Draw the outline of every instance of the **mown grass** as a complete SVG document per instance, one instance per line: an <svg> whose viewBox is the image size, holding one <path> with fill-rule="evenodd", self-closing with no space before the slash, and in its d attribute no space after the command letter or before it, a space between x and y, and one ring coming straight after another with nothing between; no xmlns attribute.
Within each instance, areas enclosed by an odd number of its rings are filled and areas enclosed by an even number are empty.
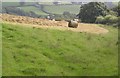
<svg viewBox="0 0 120 78"><path fill-rule="evenodd" d="M118 33L116 28L110 27L106 27L110 32L106 34L97 35L95 34L83 33L67 31L54 30L50 29L46 29L29 27L2 23L2 28L3 26L2 33L3 33L2 38L3 42L2 43L2 50L3 56L2 54L3 66L3 75L6 76L21 76L21 75L25 76L29 75L36 76L75 76L94 76L112 76L117 75L118 71L118 43L117 45L118 39Z"/></svg>
<svg viewBox="0 0 120 78"><path fill-rule="evenodd" d="M66 11L71 13L74 14L78 14L79 13L80 5L46 5L44 6L44 10L45 10L51 13L56 14L64 14L62 13Z"/></svg>

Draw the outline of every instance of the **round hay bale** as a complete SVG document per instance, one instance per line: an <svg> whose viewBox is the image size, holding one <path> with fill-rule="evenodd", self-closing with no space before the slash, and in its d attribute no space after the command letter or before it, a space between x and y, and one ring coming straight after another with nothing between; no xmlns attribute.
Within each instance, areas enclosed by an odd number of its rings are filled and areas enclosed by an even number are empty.
<svg viewBox="0 0 120 78"><path fill-rule="evenodd" d="M76 21L71 20L70 22L69 20L68 27L77 28L78 26L78 22Z"/></svg>

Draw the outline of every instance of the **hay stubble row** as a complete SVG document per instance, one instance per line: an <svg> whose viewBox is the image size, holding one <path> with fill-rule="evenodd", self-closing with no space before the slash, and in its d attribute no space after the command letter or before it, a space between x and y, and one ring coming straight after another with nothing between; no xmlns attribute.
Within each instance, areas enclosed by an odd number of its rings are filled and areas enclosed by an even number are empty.
<svg viewBox="0 0 120 78"><path fill-rule="evenodd" d="M79 23L78 26L79 24L78 28L69 28L68 26L68 22L64 21L54 21L46 19L34 18L29 17L25 16L19 16L7 14L0 14L0 19L2 19L2 21L6 21L10 23L26 24L31 24L29 25L35 27L39 28L37 27L44 28L56 29L63 30L68 30L78 32L86 32L90 33L103 34L107 33L109 31L107 29L100 27L99 26L95 24L91 24Z"/></svg>

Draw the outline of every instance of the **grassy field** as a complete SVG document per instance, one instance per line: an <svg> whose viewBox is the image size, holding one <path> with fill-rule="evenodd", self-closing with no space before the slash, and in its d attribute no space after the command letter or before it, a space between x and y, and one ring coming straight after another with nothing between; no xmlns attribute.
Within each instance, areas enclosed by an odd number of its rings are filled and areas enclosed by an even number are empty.
<svg viewBox="0 0 120 78"><path fill-rule="evenodd" d="M2 2L2 7L6 7L13 6L19 6L20 5L19 2Z"/></svg>
<svg viewBox="0 0 120 78"><path fill-rule="evenodd" d="M38 4L49 5L54 5L53 0L52 2L48 1L49 2L41 2ZM71 2L65 1L63 2L60 3L62 4L71 4Z"/></svg>
<svg viewBox="0 0 120 78"><path fill-rule="evenodd" d="M44 7L44 11L45 10L51 13L56 14L64 14L62 13L66 11L71 13L74 14L78 14L80 9L80 5L56 5L58 6L54 5L45 5Z"/></svg>
<svg viewBox="0 0 120 78"><path fill-rule="evenodd" d="M40 4L44 5L44 10L50 13L57 14L63 14L63 12L67 11L73 14L78 14L80 9L80 5L57 5L49 4L48 6L47 1L46 3L42 3ZM21 8L23 10L28 12L33 11L37 14L42 15L49 15L45 13L37 8L33 6L28 6L26 5L36 4L33 2L26 2L24 6L20 7L17 8ZM19 2L3 2L2 5L2 7L17 6L15 7L20 6ZM47 5L46 6L46 4L47 4Z"/></svg>
<svg viewBox="0 0 120 78"><path fill-rule="evenodd" d="M57 14L63 14L64 11L65 13L65 11L69 12L73 14L78 14L79 12L80 6L78 5L56 5L58 6L54 5L44 5L44 8L43 9L48 12L50 13ZM33 11L37 14L42 15L49 15L47 14L41 10L33 6L26 6L22 7L17 7L20 8L25 11L28 12Z"/></svg>
<svg viewBox="0 0 120 78"><path fill-rule="evenodd" d="M27 76L27 75L38 76L42 75L49 76L89 76L93 75L98 76L112 76L117 75L118 71L118 47L116 44L118 40L118 31L116 28L110 27L106 27L109 31L109 33L100 35L95 34L83 33L67 31L54 30L50 29L35 28L31 27L14 25L10 24L2 23L3 28L2 33L3 33L2 37L3 41L2 44L3 52L2 50L3 56L2 54L3 64L3 75L6 76L22 76L20 75Z"/></svg>
<svg viewBox="0 0 120 78"><path fill-rule="evenodd" d="M19 7L17 8L21 8L23 11L28 12L32 11L39 15L49 15L45 13L39 9L33 6L26 6L24 7Z"/></svg>
<svg viewBox="0 0 120 78"><path fill-rule="evenodd" d="M2 7L6 7L13 6L20 6L20 3L18 2L11 2L7 1L9 2L2 2ZM26 2L25 5L30 5L34 4L34 2Z"/></svg>
<svg viewBox="0 0 120 78"><path fill-rule="evenodd" d="M0 76L2 76L2 27L0 23Z"/></svg>

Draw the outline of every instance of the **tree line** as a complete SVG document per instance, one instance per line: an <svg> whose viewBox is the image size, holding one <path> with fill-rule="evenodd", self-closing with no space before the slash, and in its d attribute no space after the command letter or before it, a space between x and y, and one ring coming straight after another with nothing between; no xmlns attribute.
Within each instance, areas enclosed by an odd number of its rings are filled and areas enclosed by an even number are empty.
<svg viewBox="0 0 120 78"><path fill-rule="evenodd" d="M104 3L100 2L90 2L90 3L83 5L80 7L80 11L78 15L77 15L81 21L81 22L90 23L98 23L102 24L113 25L117 26L118 24L118 22L120 18L120 3L119 1L118 6L111 9L108 9L106 5Z"/></svg>

